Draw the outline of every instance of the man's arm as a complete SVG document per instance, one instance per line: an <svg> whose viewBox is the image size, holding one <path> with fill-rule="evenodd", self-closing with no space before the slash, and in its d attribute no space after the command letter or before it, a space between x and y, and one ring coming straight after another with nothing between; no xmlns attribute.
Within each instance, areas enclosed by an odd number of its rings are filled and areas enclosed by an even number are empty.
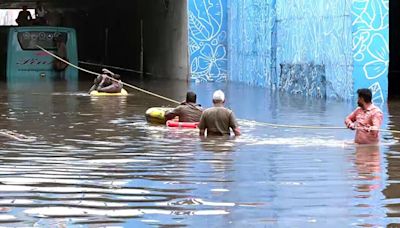
<svg viewBox="0 0 400 228"><path fill-rule="evenodd" d="M346 117L345 122L346 127L351 129L354 130L355 128L355 123L354 123L356 120L356 114L358 110L358 108L355 110L350 114Z"/></svg>
<svg viewBox="0 0 400 228"><path fill-rule="evenodd" d="M202 115L201 115L198 127L200 129L199 134L200 136L204 136L205 134L206 125L205 121L206 121L204 117L204 111Z"/></svg>
<svg viewBox="0 0 400 228"><path fill-rule="evenodd" d="M108 74L114 75L114 73L109 70L105 68L103 68L102 71L104 74L110 73Z"/></svg>
<svg viewBox="0 0 400 228"><path fill-rule="evenodd" d="M236 136L237 136L241 135L239 127L237 121L233 112L233 110L230 115L230 121L229 119L230 125L230 126L232 129L235 135Z"/></svg>
<svg viewBox="0 0 400 228"><path fill-rule="evenodd" d="M234 130L233 128L233 131L235 135L236 136L240 136L241 135L240 130L239 128L235 128Z"/></svg>
<svg viewBox="0 0 400 228"><path fill-rule="evenodd" d="M372 117L372 124L370 128L369 129L374 136L378 136L376 135L378 134L383 120L383 113L379 111L380 112L375 113Z"/></svg>
<svg viewBox="0 0 400 228"><path fill-rule="evenodd" d="M164 115L166 120L170 120L176 117L177 116L179 116L180 112L180 108L179 106L174 109L169 111L166 111L165 115Z"/></svg>

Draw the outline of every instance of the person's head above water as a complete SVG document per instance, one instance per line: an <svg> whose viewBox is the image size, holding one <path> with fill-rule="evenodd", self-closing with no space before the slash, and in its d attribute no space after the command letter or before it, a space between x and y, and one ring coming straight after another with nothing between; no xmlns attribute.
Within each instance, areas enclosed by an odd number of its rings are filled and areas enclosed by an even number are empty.
<svg viewBox="0 0 400 228"><path fill-rule="evenodd" d="M362 88L357 90L358 98L357 102L358 106L364 108L366 104L370 104L372 101L372 94L371 90L366 88Z"/></svg>
<svg viewBox="0 0 400 228"><path fill-rule="evenodd" d="M195 93L191 91L189 91L188 93L187 91L186 98L186 102L195 103L196 103L196 99L197 99L196 93Z"/></svg>
<svg viewBox="0 0 400 228"><path fill-rule="evenodd" d="M216 90L213 94L213 103L224 103L225 99L225 95L223 91L221 90Z"/></svg>
<svg viewBox="0 0 400 228"><path fill-rule="evenodd" d="M365 102L370 103L372 100L372 94L371 90L366 88L361 88L363 89L358 89L357 91L358 97L363 98Z"/></svg>

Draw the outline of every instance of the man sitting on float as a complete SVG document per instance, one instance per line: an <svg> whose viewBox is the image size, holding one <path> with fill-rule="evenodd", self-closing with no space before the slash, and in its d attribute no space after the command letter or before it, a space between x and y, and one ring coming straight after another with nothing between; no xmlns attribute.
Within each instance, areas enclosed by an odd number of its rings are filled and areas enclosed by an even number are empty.
<svg viewBox="0 0 400 228"><path fill-rule="evenodd" d="M102 69L102 74L97 77L94 81L94 85L90 88L89 93L90 93L95 90L99 92L114 93L120 93L122 89L123 85L120 79L120 75L112 72L107 69ZM112 80L110 77L114 78L116 80Z"/></svg>
<svg viewBox="0 0 400 228"><path fill-rule="evenodd" d="M165 116L166 120L170 120L176 118L174 117L179 117L179 122L199 122L203 110L199 104L196 104L196 94L193 92L189 91L186 95L186 100L187 101L183 102L174 109L165 113Z"/></svg>

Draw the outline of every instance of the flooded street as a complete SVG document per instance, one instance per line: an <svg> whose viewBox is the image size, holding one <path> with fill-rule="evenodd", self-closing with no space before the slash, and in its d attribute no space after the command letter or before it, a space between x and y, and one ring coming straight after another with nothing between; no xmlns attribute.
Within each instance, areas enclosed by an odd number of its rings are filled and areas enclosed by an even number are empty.
<svg viewBox="0 0 400 228"><path fill-rule="evenodd" d="M321 100L271 92L264 89L238 84L193 84L180 81L136 82L135 85L178 101L183 100L188 89L195 91L203 107L211 107L211 94L216 88L226 91L227 106L235 112L243 135L235 139L200 139L197 130L172 129L161 125L153 125L146 122L144 114L149 107L175 106L169 102L125 87L130 95L126 97L91 97L86 93L92 84L86 80L71 85L61 81L50 83L39 82L22 84L1 82L0 103L1 114L0 129L12 130L29 138L23 142L0 136L0 226L55 227L137 227L141 226L206 227L382 227L392 224L400 224L400 155L399 134L382 133L382 144L376 147L372 146L357 147L351 144L355 132L345 129L272 128L262 123L343 127L344 118L355 108L354 103ZM400 101L393 101L381 106L385 114L383 128L400 130Z"/></svg>

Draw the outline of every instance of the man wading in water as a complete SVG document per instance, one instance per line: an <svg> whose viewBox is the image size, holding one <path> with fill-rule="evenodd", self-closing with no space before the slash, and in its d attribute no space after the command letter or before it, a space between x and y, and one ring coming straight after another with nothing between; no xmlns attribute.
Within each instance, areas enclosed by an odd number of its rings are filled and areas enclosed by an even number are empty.
<svg viewBox="0 0 400 228"><path fill-rule="evenodd" d="M358 97L358 102L357 100L358 107L345 119L345 123L348 129L356 130L355 138L354 142L358 144L375 144L379 143L379 130L382 123L383 115L382 111L376 106L372 102L372 92L368 89L360 89L357 91Z"/></svg>
<svg viewBox="0 0 400 228"><path fill-rule="evenodd" d="M240 135L239 128L233 111L230 110L224 107L225 97L224 93L220 90L216 90L213 95L213 101L214 107L209 108L204 111L201 117L199 125L200 132L200 136L204 136L207 129L207 136L230 136L230 127L233 131L236 137Z"/></svg>

